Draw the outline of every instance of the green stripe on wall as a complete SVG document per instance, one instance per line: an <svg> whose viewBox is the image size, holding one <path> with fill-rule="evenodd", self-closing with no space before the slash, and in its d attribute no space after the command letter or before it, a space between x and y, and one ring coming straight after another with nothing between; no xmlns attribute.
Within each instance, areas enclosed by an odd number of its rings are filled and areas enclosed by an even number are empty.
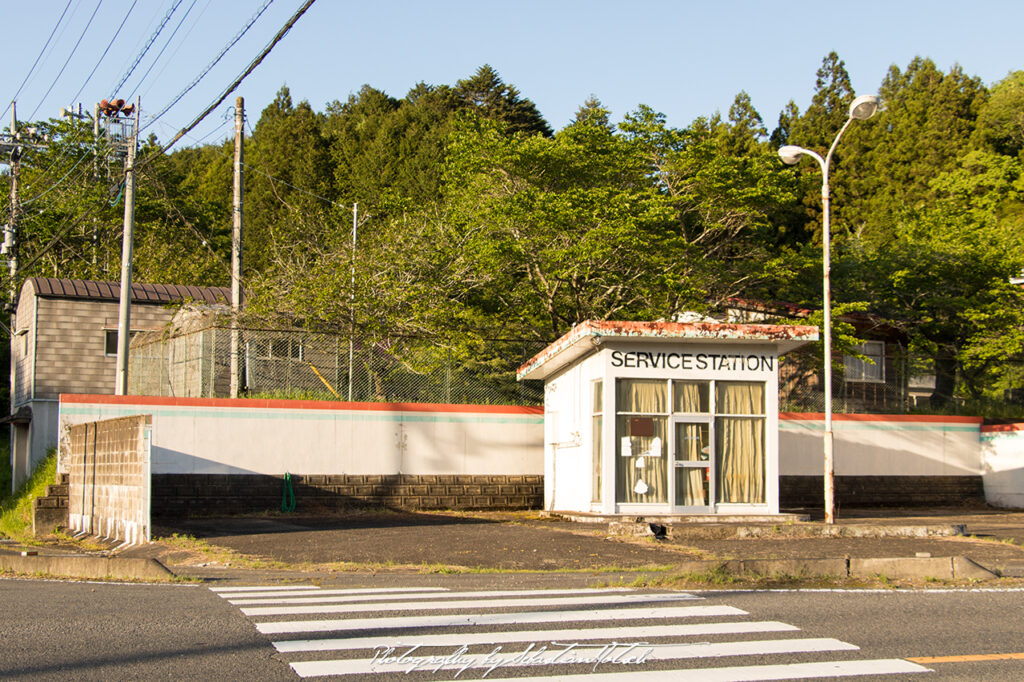
<svg viewBox="0 0 1024 682"><path fill-rule="evenodd" d="M232 408L193 409L181 408L166 408L155 406L123 406L66 404L61 406L60 413L64 415L98 415L105 418L112 418L142 414L151 414L155 416L206 419L265 419L271 414L277 419L293 421L389 422L464 423L544 425L543 416L498 416L494 415L434 414L327 411L281 410L251 410Z"/></svg>
<svg viewBox="0 0 1024 682"><path fill-rule="evenodd" d="M927 431L950 432L980 432L980 425L970 425L898 422L875 421L863 422L833 421L833 431ZM824 421L787 421L779 420L779 431L824 431Z"/></svg>

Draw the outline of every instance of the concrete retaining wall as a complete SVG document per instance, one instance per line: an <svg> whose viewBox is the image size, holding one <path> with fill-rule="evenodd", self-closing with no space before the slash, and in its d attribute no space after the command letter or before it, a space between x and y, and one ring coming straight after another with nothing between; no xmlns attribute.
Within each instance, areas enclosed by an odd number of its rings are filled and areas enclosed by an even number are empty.
<svg viewBox="0 0 1024 682"><path fill-rule="evenodd" d="M62 425L139 414L153 415L154 513L208 512L208 504L218 500L229 509L279 507L282 475L292 474L298 502L330 507L364 503L413 508L477 508L538 507L542 492L544 421L541 409L528 407L161 398L134 396L63 395L59 412ZM849 506L938 506L983 501L983 492L993 504L1024 507L1024 428L982 432L981 418L877 415L834 415L838 504ZM821 505L822 414L781 414L780 419L780 503L789 508Z"/></svg>
<svg viewBox="0 0 1024 682"><path fill-rule="evenodd" d="M153 514L160 515L227 513L280 508L284 474L290 473L298 509L335 508L366 504L418 509L456 508L517 509L541 507L543 492L543 415L541 409L529 407L205 399L64 395L61 401L61 423L66 424L136 414L151 414L153 425Z"/></svg>
<svg viewBox="0 0 1024 682"><path fill-rule="evenodd" d="M1024 423L983 426L981 432L981 454L985 495L990 504L994 506L1010 508L1024 508Z"/></svg>
<svg viewBox="0 0 1024 682"><path fill-rule="evenodd" d="M61 460L66 463L69 475L68 498L68 525L73 531L84 532L133 544L148 541L150 537L150 464L151 419L144 415L72 425L68 429L66 438L61 438Z"/></svg>

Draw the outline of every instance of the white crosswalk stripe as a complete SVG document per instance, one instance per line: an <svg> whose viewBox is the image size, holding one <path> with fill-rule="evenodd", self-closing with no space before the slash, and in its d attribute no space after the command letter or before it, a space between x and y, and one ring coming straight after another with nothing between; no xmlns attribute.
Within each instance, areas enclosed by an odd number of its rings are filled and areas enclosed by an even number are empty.
<svg viewBox="0 0 1024 682"><path fill-rule="evenodd" d="M799 679L927 672L927 668L902 659L857 659L857 645L826 637L800 637L798 627L783 622L746 620L747 612L724 604L693 604L704 598L682 592L645 592L629 589L448 591L443 588L324 589L296 586L213 588L216 593L253 620L258 631L275 637L273 645L300 677L336 676L368 681L397 673L410 680L502 679L506 675L536 675L513 678L519 681L566 678L575 682L652 682L665 679L674 671L688 679L726 681ZM728 666L729 657L762 657L792 657L792 662ZM807 662L807 656L826 655L833 660ZM726 665L694 668L721 659ZM281 616L298 616L302 619L281 620ZM305 639L287 639L305 633Z"/></svg>

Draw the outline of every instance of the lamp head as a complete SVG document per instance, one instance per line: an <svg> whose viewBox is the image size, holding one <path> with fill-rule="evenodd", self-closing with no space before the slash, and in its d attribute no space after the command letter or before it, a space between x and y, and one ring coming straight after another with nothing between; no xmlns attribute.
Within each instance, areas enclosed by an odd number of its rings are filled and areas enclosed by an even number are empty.
<svg viewBox="0 0 1024 682"><path fill-rule="evenodd" d="M866 120L875 114L880 106L881 100L877 95L863 95L856 98L851 102L849 110L849 117L853 119L862 120Z"/></svg>
<svg viewBox="0 0 1024 682"><path fill-rule="evenodd" d="M788 145L781 147L778 151L778 153L783 162L788 165L795 165L805 155L805 150L800 147L792 145Z"/></svg>

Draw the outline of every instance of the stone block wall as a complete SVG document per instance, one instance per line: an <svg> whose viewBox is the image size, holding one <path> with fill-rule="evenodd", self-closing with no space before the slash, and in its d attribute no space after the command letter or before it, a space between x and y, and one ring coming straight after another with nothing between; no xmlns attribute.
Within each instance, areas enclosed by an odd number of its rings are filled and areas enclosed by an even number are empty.
<svg viewBox="0 0 1024 682"><path fill-rule="evenodd" d="M71 529L133 544L148 541L150 536L150 478L151 416L138 415L75 425L68 428L68 437L61 441L61 460L67 462L69 478L68 501L68 522Z"/></svg>
<svg viewBox="0 0 1024 682"><path fill-rule="evenodd" d="M543 477L539 475L400 475L291 475L291 481L298 513L371 506L413 510L452 509L497 510L541 508L543 501ZM283 476L244 475L153 474L153 515L169 517L228 514L280 509L284 491Z"/></svg>
<svg viewBox="0 0 1024 682"><path fill-rule="evenodd" d="M66 529L68 525L69 488L66 474L57 474L58 483L47 486L46 495L33 499L33 535L38 536L46 535L60 529Z"/></svg>
<svg viewBox="0 0 1024 682"><path fill-rule="evenodd" d="M978 506L986 504L985 495L981 476L835 476L836 503L840 507L857 508L880 507L896 508ZM782 509L823 508L823 476L784 476L780 476L780 505Z"/></svg>

